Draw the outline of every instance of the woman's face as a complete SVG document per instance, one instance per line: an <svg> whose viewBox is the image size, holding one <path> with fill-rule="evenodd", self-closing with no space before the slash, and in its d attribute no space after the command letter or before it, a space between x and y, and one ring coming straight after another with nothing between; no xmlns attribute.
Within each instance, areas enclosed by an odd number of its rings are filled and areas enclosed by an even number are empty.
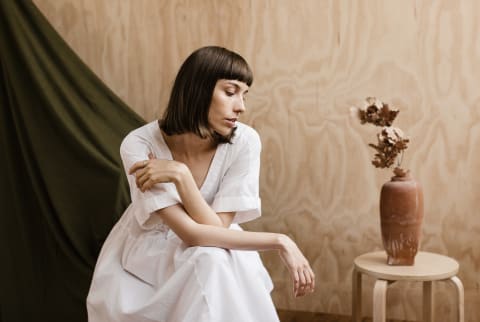
<svg viewBox="0 0 480 322"><path fill-rule="evenodd" d="M245 97L250 86L240 81L222 79L217 81L216 85L214 89L208 115L208 121L211 128L219 134L224 136L228 136L236 126L236 123L240 114L245 111Z"/></svg>

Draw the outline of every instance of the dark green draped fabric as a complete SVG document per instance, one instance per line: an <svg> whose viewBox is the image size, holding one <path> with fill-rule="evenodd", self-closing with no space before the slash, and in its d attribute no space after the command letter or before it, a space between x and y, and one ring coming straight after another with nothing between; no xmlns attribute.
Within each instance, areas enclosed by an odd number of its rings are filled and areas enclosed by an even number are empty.
<svg viewBox="0 0 480 322"><path fill-rule="evenodd" d="M20 321L65 322L86 321L85 299L99 250L109 231L129 202L128 188L119 157L119 146L123 137L131 130L145 122L132 111L89 70L54 30L31 1L15 0L0 0L0 246L0 295L0 322Z"/></svg>

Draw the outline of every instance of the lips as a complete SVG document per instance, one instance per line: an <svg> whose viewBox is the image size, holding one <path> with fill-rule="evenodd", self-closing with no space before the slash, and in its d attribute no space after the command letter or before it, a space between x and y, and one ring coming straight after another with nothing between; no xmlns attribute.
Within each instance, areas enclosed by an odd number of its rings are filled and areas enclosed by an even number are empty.
<svg viewBox="0 0 480 322"><path fill-rule="evenodd" d="M231 127L235 127L235 124L237 120L237 118L226 118L225 120L227 124Z"/></svg>

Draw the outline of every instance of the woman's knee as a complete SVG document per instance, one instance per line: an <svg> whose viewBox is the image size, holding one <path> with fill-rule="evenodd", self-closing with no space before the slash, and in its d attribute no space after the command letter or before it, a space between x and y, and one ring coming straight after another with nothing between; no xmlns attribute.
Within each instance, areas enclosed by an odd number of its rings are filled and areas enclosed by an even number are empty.
<svg viewBox="0 0 480 322"><path fill-rule="evenodd" d="M203 266L208 266L217 268L224 266L231 266L231 255L229 250L224 249L216 247L199 247L196 251L197 255L196 257L198 262Z"/></svg>

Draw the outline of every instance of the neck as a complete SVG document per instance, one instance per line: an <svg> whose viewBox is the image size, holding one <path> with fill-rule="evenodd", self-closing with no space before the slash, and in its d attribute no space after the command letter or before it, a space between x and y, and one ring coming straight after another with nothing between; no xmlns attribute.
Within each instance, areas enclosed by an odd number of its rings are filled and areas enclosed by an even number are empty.
<svg viewBox="0 0 480 322"><path fill-rule="evenodd" d="M182 156L188 158L196 157L200 154L204 153L209 152L216 148L216 145L211 138L203 139L194 134L190 133L181 134L177 135L173 135L167 136L162 130L162 134L167 145L172 153L178 156Z"/></svg>

